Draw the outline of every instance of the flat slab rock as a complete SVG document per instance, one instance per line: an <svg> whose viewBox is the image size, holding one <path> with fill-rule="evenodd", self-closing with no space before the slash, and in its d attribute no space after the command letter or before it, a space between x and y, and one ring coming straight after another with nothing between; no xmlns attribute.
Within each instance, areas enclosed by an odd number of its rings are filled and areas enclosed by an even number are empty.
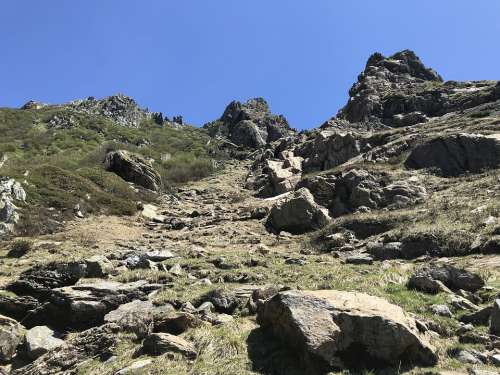
<svg viewBox="0 0 500 375"><path fill-rule="evenodd" d="M415 320L407 315L401 308L380 298L361 293L326 290L318 291L288 291L279 293L271 299L265 302L258 312L257 320L262 327L270 329L273 334L283 342L302 352L304 358L312 359L313 364L319 357L329 368L348 368L366 365L370 368L379 368L400 362L404 365L415 364L426 366L434 365L437 361L436 351L428 342L426 336L420 333Z"/></svg>
<svg viewBox="0 0 500 375"><path fill-rule="evenodd" d="M122 283L111 281L100 281L92 283L78 284L61 288L53 289L54 295L52 302L55 306L59 305L66 308L62 311L66 314L70 321L68 324L87 327L100 323L106 314L124 304L136 299L145 299L149 293L161 287L160 285L154 284L150 284L143 280L127 283Z"/></svg>

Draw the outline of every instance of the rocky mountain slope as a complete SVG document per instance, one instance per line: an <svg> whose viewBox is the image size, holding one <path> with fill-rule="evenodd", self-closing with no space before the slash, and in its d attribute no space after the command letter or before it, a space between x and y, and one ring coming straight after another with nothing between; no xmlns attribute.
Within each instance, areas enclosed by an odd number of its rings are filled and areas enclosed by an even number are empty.
<svg viewBox="0 0 500 375"><path fill-rule="evenodd" d="M317 129L297 133L282 116L273 115L263 98L229 104L221 118L200 129L177 125L137 107L125 97L81 101L61 106L26 105L23 110L0 110L0 123L10 140L0 143L3 156L0 215L4 233L11 232L1 244L0 273L0 370L11 374L404 374L498 374L500 360L500 82L446 82L409 50L390 56L372 55L340 112ZM51 232L27 237L23 221L36 207L56 216L67 214ZM172 169L192 169L201 159L220 167L174 180ZM113 198L134 206L129 215L110 210ZM55 148L75 153L69 164ZM188 150L194 153L194 160L174 154ZM113 140L121 143L101 150L102 145ZM98 195L96 209L87 209ZM37 172L40 165L52 172Z"/></svg>

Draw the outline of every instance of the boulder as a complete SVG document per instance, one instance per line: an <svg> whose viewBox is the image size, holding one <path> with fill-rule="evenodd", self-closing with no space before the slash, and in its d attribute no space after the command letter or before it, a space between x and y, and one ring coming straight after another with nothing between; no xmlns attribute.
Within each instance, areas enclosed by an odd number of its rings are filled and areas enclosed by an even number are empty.
<svg viewBox="0 0 500 375"><path fill-rule="evenodd" d="M150 301L134 300L134 301L120 305L117 309L107 313L104 317L104 323L114 323L121 327L125 331L135 333L140 338L144 337L151 331L156 320L161 319L163 315L167 314L175 310L172 306L168 304L160 306L156 306Z"/></svg>
<svg viewBox="0 0 500 375"><path fill-rule="evenodd" d="M52 295L49 301L53 307L54 313L58 313L67 320L67 325L73 327L86 328L101 324L106 314L124 304L137 299L145 299L149 293L161 287L161 285L153 284L149 284L144 280L134 282L126 283L122 283L111 281L100 281L58 288L52 290Z"/></svg>
<svg viewBox="0 0 500 375"><path fill-rule="evenodd" d="M85 261L87 269L86 273L86 277L95 278L99 278L108 276L112 272L114 268L113 264L109 259L102 255L96 255L89 258Z"/></svg>
<svg viewBox="0 0 500 375"><path fill-rule="evenodd" d="M313 195L316 202L329 209L330 215L336 217L362 209L378 209L386 207L393 208L399 208L414 205L425 200L428 195L424 186L417 182L409 179L405 180L393 180L390 175L381 173L371 172L364 169L352 169L334 174L329 174L307 177L298 183L296 187L307 187Z"/></svg>
<svg viewBox="0 0 500 375"><path fill-rule="evenodd" d="M37 326L30 329L26 332L25 341L25 347L27 356L31 359L34 360L51 350L59 347L63 345L64 341L56 337L55 332L47 326Z"/></svg>
<svg viewBox="0 0 500 375"><path fill-rule="evenodd" d="M143 345L143 352L150 355L161 355L167 353L178 353L189 359L194 359L197 355L196 349L192 343L180 337L166 333L154 333L145 338Z"/></svg>
<svg viewBox="0 0 500 375"><path fill-rule="evenodd" d="M21 274L17 280L8 285L7 289L21 296L32 296L41 299L47 299L52 293L52 289L59 288L76 284L79 279L86 276L87 268L85 262L69 262L67 263L52 263L35 266Z"/></svg>
<svg viewBox="0 0 500 375"><path fill-rule="evenodd" d="M194 328L200 326L202 322L199 317L193 314L186 312L175 312L174 311L166 313L155 316L154 323L154 332L161 332L168 333L176 335L182 334L190 328ZM206 311L199 308L206 304L206 302L196 310L200 312Z"/></svg>
<svg viewBox="0 0 500 375"><path fill-rule="evenodd" d="M294 133L284 116L272 114L266 101L262 98L255 98L243 103L236 101L231 102L226 108L223 114L219 120L204 125L211 137L223 137L227 138L236 145L251 148L260 148L271 142Z"/></svg>
<svg viewBox="0 0 500 375"><path fill-rule="evenodd" d="M72 337L56 350L51 350L33 362L23 367L16 369L11 372L12 375L30 375L53 374L74 374L78 372L78 367L84 362L90 360L106 360L112 356L113 351L118 343L117 338L118 327L108 324L81 332L71 336Z"/></svg>
<svg viewBox="0 0 500 375"><path fill-rule="evenodd" d="M442 289L436 281L443 283L448 288L454 290L463 290L471 292L474 292L481 288L485 285L484 280L477 274L472 273L463 269L460 269L450 265L444 265L440 266L433 265L417 270L411 277L408 283L408 287L426 292L436 293L442 290Z"/></svg>
<svg viewBox="0 0 500 375"><path fill-rule="evenodd" d="M447 176L457 176L467 172L476 173L480 172L485 169L500 167L500 133L486 136L477 134L454 134L441 136L430 140L416 147L410 154L405 162L405 166L410 169L434 168L439 170L442 175Z"/></svg>
<svg viewBox="0 0 500 375"><path fill-rule="evenodd" d="M229 314L233 314L237 310L240 305L240 301L237 296L235 292L231 290L219 288L209 292L205 299L207 301L213 304L217 312Z"/></svg>
<svg viewBox="0 0 500 375"><path fill-rule="evenodd" d="M493 307L492 306L488 306L472 313L465 314L461 316L459 320L464 323L471 323L475 325L484 325L484 326L488 325L492 311Z"/></svg>
<svg viewBox="0 0 500 375"><path fill-rule="evenodd" d="M491 311L490 326L490 332L496 336L500 336L500 299L496 299L494 302L493 307Z"/></svg>
<svg viewBox="0 0 500 375"><path fill-rule="evenodd" d="M18 322L13 319L0 315L0 362L8 362L15 356L17 348L23 340L25 334L25 330Z"/></svg>
<svg viewBox="0 0 500 375"><path fill-rule="evenodd" d="M305 188L301 188L280 200L272 207L268 218L266 224L270 229L277 232L284 231L294 234L299 234L319 229L327 225L331 220L327 211L316 203L309 190Z"/></svg>
<svg viewBox="0 0 500 375"><path fill-rule="evenodd" d="M296 154L304 158L303 168L305 172L331 169L346 162L352 158L361 154L362 146L358 136L351 132L325 131L320 131L311 144L305 144Z"/></svg>
<svg viewBox="0 0 500 375"><path fill-rule="evenodd" d="M257 320L262 327L269 330L279 339L308 358L314 363L320 360L329 368L379 368L394 364L419 364L425 366L435 365L437 361L436 351L419 331L415 320L407 315L401 308L380 298L361 293L326 290L316 291L293 291L281 292L263 304L258 313Z"/></svg>
<svg viewBox="0 0 500 375"><path fill-rule="evenodd" d="M162 185L161 177L157 171L153 167L150 162L140 155L123 150L109 152L106 156L104 163L107 170L115 173L126 181L132 182L145 188L156 192L160 190Z"/></svg>

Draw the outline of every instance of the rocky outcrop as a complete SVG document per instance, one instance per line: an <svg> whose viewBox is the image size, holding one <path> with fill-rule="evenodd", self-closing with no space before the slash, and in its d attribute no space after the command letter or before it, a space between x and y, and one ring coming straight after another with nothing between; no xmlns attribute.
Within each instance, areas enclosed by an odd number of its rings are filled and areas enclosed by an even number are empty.
<svg viewBox="0 0 500 375"><path fill-rule="evenodd" d="M270 112L267 102L261 98L249 99L245 104L234 100L228 105L220 119L204 126L212 137L225 137L235 144L251 148L259 148L264 146L268 143L272 142L293 133L286 119L280 115L275 115Z"/></svg>
<svg viewBox="0 0 500 375"><path fill-rule="evenodd" d="M270 197L283 194L294 190L301 177L302 169L302 158L294 155L294 151L286 150L279 153L278 158L274 158L272 151L266 150L254 163L251 171L247 177L245 187L256 191L256 196L261 197Z"/></svg>
<svg viewBox="0 0 500 375"><path fill-rule="evenodd" d="M438 170L443 176L457 176L467 172L476 173L489 168L498 168L500 165L500 133L487 136L476 134L454 134L437 137L418 146L412 151L405 162L405 166L411 169L434 168Z"/></svg>
<svg viewBox="0 0 500 375"><path fill-rule="evenodd" d="M399 307L391 304L380 298L358 293L329 290L295 291L281 292L263 304L259 310L257 318L259 324L287 345L298 351L312 363L322 362L327 368L380 368L395 364L411 365L418 364L426 366L434 365L437 361L436 351L419 331L415 320L411 318Z"/></svg>
<svg viewBox="0 0 500 375"><path fill-rule="evenodd" d="M266 224L268 228L277 232L286 231L295 234L299 234L319 229L325 226L331 221L327 211L316 203L309 190L305 188L301 188L280 200L272 207Z"/></svg>
<svg viewBox="0 0 500 375"><path fill-rule="evenodd" d="M466 270L457 268L450 265L446 265L440 266L432 265L427 267L417 270L411 277L408 283L409 288L431 293L437 293L448 288L452 290L463 290L471 292L475 292L486 284L484 281L478 274L471 273Z"/></svg>
<svg viewBox="0 0 500 375"><path fill-rule="evenodd" d="M46 353L30 364L12 371L11 375L30 375L53 374L70 374L77 373L77 369L82 363L91 359L104 361L110 358L118 342L116 325L103 325L103 326L90 329L74 335L63 345Z"/></svg>
<svg viewBox="0 0 500 375"><path fill-rule="evenodd" d="M155 170L150 162L140 155L123 150L109 152L106 156L104 163L107 170L115 173L125 180L134 183L150 190L157 191L161 190L162 183L160 174Z"/></svg>
<svg viewBox="0 0 500 375"><path fill-rule="evenodd" d="M363 169L353 169L335 174L326 174L307 177L298 183L297 188L305 187L309 189L313 195L316 202L329 209L330 215L336 217L359 210L381 209L386 207L393 208L399 208L413 205L423 201L427 198L427 190L416 180L393 180L390 175L368 171Z"/></svg>
<svg viewBox="0 0 500 375"><path fill-rule="evenodd" d="M363 143L358 135L352 132L344 132L327 130L323 130L316 135L313 140L305 143L297 148L296 154L304 158L303 166L304 172L328 170L346 162L352 158L361 154L363 147Z"/></svg>
<svg viewBox="0 0 500 375"><path fill-rule="evenodd" d="M15 225L19 219L18 207L16 205L17 202L22 203L26 201L26 193L21 184L13 179L3 177L5 178L0 178L0 238L13 232Z"/></svg>
<svg viewBox="0 0 500 375"><path fill-rule="evenodd" d="M106 117L114 121L118 124L125 127L132 127L136 128L140 126L143 121L153 117L151 113L145 109L141 109L137 104L133 98L120 94L118 94L98 100L92 97L82 100L77 100L68 104L69 108L81 113L101 116Z"/></svg>
<svg viewBox="0 0 500 375"><path fill-rule="evenodd" d="M8 286L9 290L25 298L6 298L0 299L0 308L3 313L15 316L25 315L31 325L48 325L64 329L69 327L83 329L88 328L102 323L106 314L116 309L121 305L136 300L144 300L150 292L161 287L156 284L151 284L143 280L127 283L113 281L97 280L79 283L79 279L88 276L86 262L73 262L71 263L57 263L33 268L21 274L20 278Z"/></svg>
<svg viewBox="0 0 500 375"><path fill-rule="evenodd" d="M476 106L488 102L497 101L500 97L494 81L464 82L456 82L452 81L444 83L441 77L433 70L425 66L413 51L405 50L386 58L381 53L375 53L369 58L364 71L359 75L358 80L349 91L350 98L348 104L338 113L338 118L347 120L353 123L364 122L380 123L395 127L413 125L427 121L428 117L440 116L446 113Z"/></svg>

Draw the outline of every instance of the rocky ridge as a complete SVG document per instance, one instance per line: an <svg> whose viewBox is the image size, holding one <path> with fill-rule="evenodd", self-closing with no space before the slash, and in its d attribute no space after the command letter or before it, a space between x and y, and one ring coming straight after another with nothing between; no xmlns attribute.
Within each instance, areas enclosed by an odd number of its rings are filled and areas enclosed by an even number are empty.
<svg viewBox="0 0 500 375"><path fill-rule="evenodd" d="M159 194L155 203L139 204L140 215L129 217L90 217L66 224L62 232L37 238L32 248L18 258L2 257L0 313L6 316L1 323L0 347L4 369L14 374L74 373L78 371L108 374L171 370L175 373L268 374L319 374L373 370L377 373L456 374L498 372L500 349L499 265L500 239L498 148L500 101L497 82L445 82L410 51L403 51L387 58L375 53L350 93L351 99L338 116L317 129L297 134L289 129L285 119L272 115L263 99L231 103L220 120L206 126L213 137L222 138L245 153L246 160L226 159L222 172ZM154 165L145 160L136 160L126 173L107 162L108 168L130 182L155 191L153 183L159 183Z"/></svg>

